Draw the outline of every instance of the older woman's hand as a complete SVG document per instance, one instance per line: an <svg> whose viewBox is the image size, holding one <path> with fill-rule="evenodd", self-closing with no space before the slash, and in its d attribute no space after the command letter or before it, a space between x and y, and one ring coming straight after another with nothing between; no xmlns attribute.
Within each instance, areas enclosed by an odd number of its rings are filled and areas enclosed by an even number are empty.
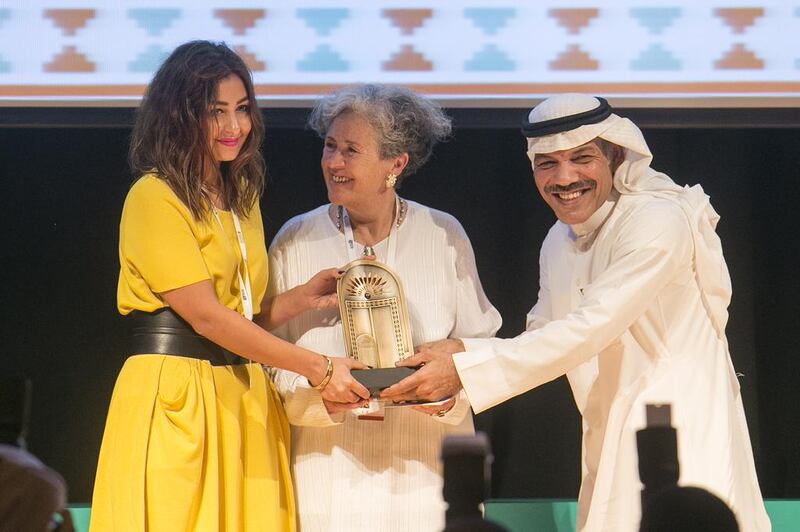
<svg viewBox="0 0 800 532"><path fill-rule="evenodd" d="M353 359L340 357L330 357L333 364L333 369L331 379L321 392L323 400L339 403L354 404L357 406L362 406L364 401L369 399L370 395L368 390L350 375L350 369L366 369L366 366L362 363Z"/></svg>
<svg viewBox="0 0 800 532"><path fill-rule="evenodd" d="M442 417L454 407L456 401L455 397L450 399L439 404L421 405L411 407L415 410L431 416Z"/></svg>
<svg viewBox="0 0 800 532"><path fill-rule="evenodd" d="M357 402L351 403L341 403L332 401L328 401L323 399L323 402L328 414L332 415L343 412L350 411L357 408L365 408L369 406L369 400L361 400Z"/></svg>

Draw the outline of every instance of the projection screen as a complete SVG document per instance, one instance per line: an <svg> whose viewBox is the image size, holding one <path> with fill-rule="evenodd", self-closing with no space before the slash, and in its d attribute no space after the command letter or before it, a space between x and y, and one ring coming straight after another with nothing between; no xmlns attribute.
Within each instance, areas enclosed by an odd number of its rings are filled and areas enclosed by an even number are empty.
<svg viewBox="0 0 800 532"><path fill-rule="evenodd" d="M618 105L788 107L800 102L800 51L795 37L800 31L800 2L676 0L655 3L638 0L543 0L523 2L488 0L370 0L274 0L226 2L215 0L102 1L98 0L7 0L0 1L0 106L135 106L157 66L176 45L191 39L225 41L243 57L252 70L260 99L271 101L273 105L301 106L337 86L357 82L403 83L454 106L479 107L527 105L531 100L566 91L588 92L613 98Z"/></svg>

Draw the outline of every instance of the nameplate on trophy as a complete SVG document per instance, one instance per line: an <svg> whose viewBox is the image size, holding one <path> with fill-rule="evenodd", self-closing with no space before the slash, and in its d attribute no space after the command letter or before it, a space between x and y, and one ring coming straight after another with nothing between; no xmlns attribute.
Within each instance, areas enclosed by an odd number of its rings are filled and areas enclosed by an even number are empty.
<svg viewBox="0 0 800 532"><path fill-rule="evenodd" d="M353 376L367 388L373 396L377 396L381 390L390 386L413 372L412 368L396 367L394 363L414 354L406 300L399 277L385 265L374 260L360 259L347 264L337 283L337 292L346 352L347 356L358 360L368 366L369 370L352 370Z"/></svg>

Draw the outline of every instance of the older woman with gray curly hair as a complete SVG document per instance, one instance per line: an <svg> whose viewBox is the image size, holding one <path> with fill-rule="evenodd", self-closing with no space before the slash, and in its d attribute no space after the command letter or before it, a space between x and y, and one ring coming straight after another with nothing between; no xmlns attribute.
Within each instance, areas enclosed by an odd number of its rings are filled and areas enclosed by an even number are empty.
<svg viewBox="0 0 800 532"><path fill-rule="evenodd" d="M472 247L460 223L450 215L397 196L398 186L430 158L434 145L450 135L450 120L436 104L404 88L378 85L359 85L343 89L319 101L309 117L309 125L325 140L320 164L330 203L291 219L280 231L270 247L271 293L278 294L290 290L323 269L338 266L370 254L399 274L403 282L415 345L444 337L489 337L501 326L501 317L485 296L478 276ZM439 452L444 435L474 431L470 408L464 394L434 406L389 408L359 403L359 409L328 402L299 375L281 369L275 377L293 430L292 460L301 531L356 530L434 531L443 529L445 507L441 496L442 482ZM299 346L345 357L342 327L337 308L310 311L284 324L276 333Z"/></svg>

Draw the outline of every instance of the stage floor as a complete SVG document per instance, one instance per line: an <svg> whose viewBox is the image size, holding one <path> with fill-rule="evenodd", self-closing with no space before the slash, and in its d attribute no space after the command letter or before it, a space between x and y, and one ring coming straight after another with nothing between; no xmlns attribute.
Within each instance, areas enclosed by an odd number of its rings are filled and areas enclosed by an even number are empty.
<svg viewBox="0 0 800 532"><path fill-rule="evenodd" d="M485 504L485 517L503 525L511 532L528 532L532 530L539 532L575 532L575 522L576 501L572 500L495 499ZM800 528L800 500L771 499L764 502L771 521L773 532L797 532ZM75 527L75 532L87 532L88 528L90 509L89 505L73 504L70 508Z"/></svg>
<svg viewBox="0 0 800 532"><path fill-rule="evenodd" d="M528 532L532 530L539 532L574 532L575 528L577 503L573 500L494 499L486 502L485 517L505 526L510 532ZM771 522L773 532L800 532L800 500L771 499L765 501L765 506Z"/></svg>

